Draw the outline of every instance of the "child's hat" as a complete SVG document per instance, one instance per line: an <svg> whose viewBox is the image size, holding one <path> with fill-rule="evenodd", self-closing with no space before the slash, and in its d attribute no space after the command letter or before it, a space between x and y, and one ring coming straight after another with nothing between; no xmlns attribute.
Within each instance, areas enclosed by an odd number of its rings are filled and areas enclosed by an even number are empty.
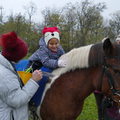
<svg viewBox="0 0 120 120"><path fill-rule="evenodd" d="M11 61L17 62L21 59L26 56L28 51L28 47L26 43L21 39L17 36L15 32L8 32L10 33L3 34L0 38L0 46L2 46L2 55L7 59Z"/></svg>
<svg viewBox="0 0 120 120"><path fill-rule="evenodd" d="M59 33L60 33L59 29L56 27L44 27L44 30L43 28L42 32L44 36L44 39L47 46L49 40L52 38L55 38L59 40L60 41Z"/></svg>

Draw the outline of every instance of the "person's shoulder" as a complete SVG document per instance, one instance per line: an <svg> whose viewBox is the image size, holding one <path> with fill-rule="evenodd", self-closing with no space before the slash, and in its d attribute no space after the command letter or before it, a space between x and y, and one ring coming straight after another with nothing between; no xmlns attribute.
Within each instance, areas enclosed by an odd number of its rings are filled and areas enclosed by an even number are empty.
<svg viewBox="0 0 120 120"><path fill-rule="evenodd" d="M43 53L48 53L49 51L49 49L45 46L40 46L38 52Z"/></svg>

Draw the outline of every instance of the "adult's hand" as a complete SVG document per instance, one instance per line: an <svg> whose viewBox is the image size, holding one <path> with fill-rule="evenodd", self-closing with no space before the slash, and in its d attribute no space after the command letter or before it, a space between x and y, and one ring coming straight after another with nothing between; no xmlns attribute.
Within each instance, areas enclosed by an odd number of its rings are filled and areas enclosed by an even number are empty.
<svg viewBox="0 0 120 120"><path fill-rule="evenodd" d="M41 80L43 76L42 71L38 70L35 70L32 74L32 79L37 82L37 81Z"/></svg>

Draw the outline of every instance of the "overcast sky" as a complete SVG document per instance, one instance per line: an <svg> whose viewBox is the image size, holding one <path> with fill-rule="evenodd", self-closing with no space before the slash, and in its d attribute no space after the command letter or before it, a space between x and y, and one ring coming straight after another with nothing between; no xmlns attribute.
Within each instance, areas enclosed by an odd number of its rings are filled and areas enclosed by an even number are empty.
<svg viewBox="0 0 120 120"><path fill-rule="evenodd" d="M36 5L37 9L36 15L34 17L34 22L35 20L39 21L40 18L37 18L37 16L40 16L42 10L48 7L53 8L53 7L58 8L65 6L65 4L70 2L72 3L79 2L82 0L0 0L0 8L1 6L5 9L3 9L4 13L6 16L10 14L11 13L15 14L16 13L25 13L24 5L25 6L29 6L31 1L33 3ZM116 11L120 10L120 0L91 0L95 2L93 3L105 2L107 7L108 8L104 11L103 16L107 17L112 13L116 12Z"/></svg>

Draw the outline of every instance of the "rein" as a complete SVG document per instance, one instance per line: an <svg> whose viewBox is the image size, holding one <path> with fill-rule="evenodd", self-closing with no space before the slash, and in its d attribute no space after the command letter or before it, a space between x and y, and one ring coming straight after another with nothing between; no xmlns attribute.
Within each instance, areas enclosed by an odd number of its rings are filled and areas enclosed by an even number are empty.
<svg viewBox="0 0 120 120"><path fill-rule="evenodd" d="M115 87L114 79L109 70L110 69L105 67L105 73L108 78L109 85L110 87L111 92L112 90L112 95L116 95L120 96L120 90L117 90Z"/></svg>
<svg viewBox="0 0 120 120"><path fill-rule="evenodd" d="M110 71L109 72L109 68L112 68L113 70L112 66L107 64L106 61L106 57L104 57L104 63L102 67L102 71L100 79L101 79L99 83L98 90L101 91L102 91L102 84L104 75L106 75L108 79L109 87L110 85L110 89L114 95L117 90L115 88L114 80L112 75Z"/></svg>

